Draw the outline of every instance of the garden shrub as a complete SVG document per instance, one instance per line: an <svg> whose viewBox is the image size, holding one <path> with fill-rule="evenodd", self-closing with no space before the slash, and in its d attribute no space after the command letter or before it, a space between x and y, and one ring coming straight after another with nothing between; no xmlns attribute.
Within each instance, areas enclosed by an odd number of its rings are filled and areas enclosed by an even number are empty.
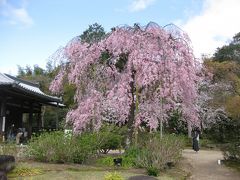
<svg viewBox="0 0 240 180"><path fill-rule="evenodd" d="M147 174L150 176L158 176L159 174L159 170L155 167L148 167L147 170Z"/></svg>
<svg viewBox="0 0 240 180"><path fill-rule="evenodd" d="M227 118L229 119L220 120L215 123L209 128L205 130L205 133L207 137L214 142L219 143L221 143L217 145L220 146L220 147L223 152L225 160L235 161L240 162L240 133L239 128L240 130L240 124L238 120L233 120L235 119Z"/></svg>
<svg viewBox="0 0 240 180"><path fill-rule="evenodd" d="M16 144L14 143L9 142L11 143L2 143L0 146L0 155L11 155L15 157L16 161L20 160L24 160L25 159L25 155L26 147L24 146L16 146Z"/></svg>
<svg viewBox="0 0 240 180"><path fill-rule="evenodd" d="M168 115L170 115L169 120L165 123L164 124L164 131L170 134L183 134L181 135L186 134L184 135L188 134L187 122L182 120L182 112L179 110L174 110Z"/></svg>
<svg viewBox="0 0 240 180"><path fill-rule="evenodd" d="M73 136L70 140L71 140L70 146L71 150L70 152L71 157L71 161L75 163L83 163L89 158L97 155L97 152L99 148L99 142L97 141L97 137L96 133L84 133L82 134L77 136Z"/></svg>
<svg viewBox="0 0 240 180"><path fill-rule="evenodd" d="M121 148L123 144L124 136L124 132L125 128L121 128L114 125L105 124L100 130L98 133L98 140L100 143L100 152L105 154L109 152L109 150L115 150Z"/></svg>
<svg viewBox="0 0 240 180"><path fill-rule="evenodd" d="M240 143L239 141L237 142L233 142L226 144L223 146L222 145L223 156L224 154L224 159L227 160L235 161L239 163L240 163Z"/></svg>
<svg viewBox="0 0 240 180"><path fill-rule="evenodd" d="M32 138L28 146L28 149L27 153L36 160L40 161L53 162L64 162L68 161L67 152L69 145L69 141L65 141L63 132L59 131L54 131L56 132L45 132L38 136L32 137Z"/></svg>
<svg viewBox="0 0 240 180"><path fill-rule="evenodd" d="M97 154L97 145L96 134L84 133L82 135L69 137L65 137L63 132L61 131L57 131L53 132L47 132L43 133L39 136L35 137L32 138L28 146L28 150L27 152L31 158L40 161L53 162L62 163L66 162L83 163L84 161L92 156Z"/></svg>
<svg viewBox="0 0 240 180"><path fill-rule="evenodd" d="M98 161L96 161L98 165L110 167L113 167L114 165L114 159L118 158L122 158L122 164L121 166L125 168L135 167L135 158L132 158L128 156L118 156L116 157L109 156L105 157L102 157L98 159L96 160Z"/></svg>
<svg viewBox="0 0 240 180"><path fill-rule="evenodd" d="M127 150L126 148L123 158L123 166L126 167L136 167L137 165L137 161L136 163L137 158L139 155L141 151L139 147L137 146L130 146Z"/></svg>
<svg viewBox="0 0 240 180"><path fill-rule="evenodd" d="M184 147L184 142L183 138L175 135L164 135L162 139L160 137L157 133L151 137L150 135L148 140L140 143L139 150L140 150L137 155L136 162L136 166L143 167L147 169L156 169L160 171L161 170L167 168L169 163L173 164L177 163L180 159L182 154L181 155L182 150Z"/></svg>
<svg viewBox="0 0 240 180"><path fill-rule="evenodd" d="M104 157L97 159L96 163L97 161L97 164L105 166L109 166L107 167L111 166L114 166L114 160L113 162L114 158L115 157L109 156L105 157Z"/></svg>
<svg viewBox="0 0 240 180"><path fill-rule="evenodd" d="M1 144L0 147L0 155L9 155L16 156L17 152L18 154L18 149L15 143L8 143L4 144Z"/></svg>

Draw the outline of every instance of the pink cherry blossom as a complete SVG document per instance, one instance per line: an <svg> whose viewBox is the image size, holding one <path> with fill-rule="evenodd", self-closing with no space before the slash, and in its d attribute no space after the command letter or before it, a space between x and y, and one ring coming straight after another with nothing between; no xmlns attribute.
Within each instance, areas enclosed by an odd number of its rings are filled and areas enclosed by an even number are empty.
<svg viewBox="0 0 240 180"><path fill-rule="evenodd" d="M190 125L199 125L199 121L196 107L198 78L197 73L199 66L194 57L190 45L190 40L186 34L172 25L165 28L159 27L157 24L151 23L144 27L135 26L133 27L117 27L104 39L100 42L91 44L83 43L76 39L71 41L65 48L65 54L69 61L68 71L64 71L69 82L75 84L77 88L75 97L78 107L75 109L70 110L67 116L67 121L72 123L75 131L78 132L88 128L90 125L98 129L101 125L102 121L112 114L116 123L124 124L131 121L130 127L140 126L143 121L152 130L158 128L161 116L167 121L169 112L175 108L181 108L184 118ZM54 92L61 92L64 72L60 71L51 85L50 89ZM106 59L101 58L103 53L107 53L109 57ZM124 61L121 68L118 66Z"/></svg>

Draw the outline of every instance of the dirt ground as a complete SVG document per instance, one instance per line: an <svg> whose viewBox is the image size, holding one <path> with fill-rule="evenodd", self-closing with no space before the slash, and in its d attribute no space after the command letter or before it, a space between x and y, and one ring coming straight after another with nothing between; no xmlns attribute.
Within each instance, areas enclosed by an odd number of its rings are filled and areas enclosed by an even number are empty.
<svg viewBox="0 0 240 180"><path fill-rule="evenodd" d="M183 155L184 159L183 161L184 165L183 167L185 171L189 172L191 175L190 180L240 180L240 173L223 165L222 163L218 165L218 160L222 160L223 158L221 151L211 150L201 150L197 153L191 149L187 149L183 151Z"/></svg>

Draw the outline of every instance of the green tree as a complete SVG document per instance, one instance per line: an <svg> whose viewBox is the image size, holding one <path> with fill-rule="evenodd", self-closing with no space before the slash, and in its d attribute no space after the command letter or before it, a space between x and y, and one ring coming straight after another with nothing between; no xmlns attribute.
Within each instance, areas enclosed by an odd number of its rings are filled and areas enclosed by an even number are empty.
<svg viewBox="0 0 240 180"><path fill-rule="evenodd" d="M236 62L240 63L240 32L234 36L232 41L227 45L222 46L224 47L218 48L213 57L215 61L217 61L221 62L229 60L232 61L238 61Z"/></svg>
<svg viewBox="0 0 240 180"><path fill-rule="evenodd" d="M99 41L104 38L106 34L103 27L97 23L93 23L95 24L89 25L88 29L85 30L80 36L80 38L82 42L86 42L91 44Z"/></svg>
<svg viewBox="0 0 240 180"><path fill-rule="evenodd" d="M240 148L239 150L240 142L240 112L239 108L240 102L240 32L233 37L233 40L230 44L218 49L214 55L213 60L208 60L203 63L210 73L211 72L213 77L212 82L209 86L212 89L208 93L211 97L208 104L208 109L216 109L215 112L219 112L217 109L222 110L222 113L214 114L209 116L215 117L215 119L209 128L205 131L208 137L218 142L223 143L227 143L222 148L225 158L228 159L240 162Z"/></svg>

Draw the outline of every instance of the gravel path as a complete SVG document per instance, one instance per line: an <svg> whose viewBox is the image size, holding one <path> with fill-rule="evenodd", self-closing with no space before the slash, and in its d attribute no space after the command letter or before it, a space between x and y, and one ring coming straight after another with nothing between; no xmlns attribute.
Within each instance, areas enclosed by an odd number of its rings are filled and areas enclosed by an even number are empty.
<svg viewBox="0 0 240 180"><path fill-rule="evenodd" d="M192 180L240 180L240 173L237 172L227 167L222 164L219 165L218 162L219 159L223 159L223 155L222 155L221 151L206 150L201 150L197 153L192 150L188 149L187 149L183 151L183 156L189 165L185 167L185 170L191 173L193 175L189 178Z"/></svg>

